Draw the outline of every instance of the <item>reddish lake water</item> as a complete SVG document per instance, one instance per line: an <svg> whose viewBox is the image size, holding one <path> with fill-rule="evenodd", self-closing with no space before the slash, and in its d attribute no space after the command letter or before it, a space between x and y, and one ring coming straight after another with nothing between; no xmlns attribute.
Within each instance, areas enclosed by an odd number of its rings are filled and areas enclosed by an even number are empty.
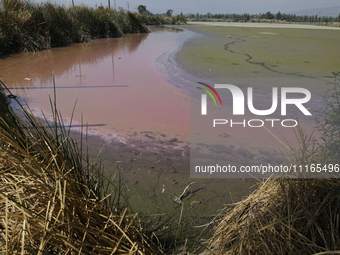
<svg viewBox="0 0 340 255"><path fill-rule="evenodd" d="M82 113L84 122L89 124L90 133L94 134L99 133L123 139L126 135L131 136L147 136L159 139L169 139L175 137L179 140L189 141L189 97L181 92L174 86L169 84L166 80L157 70L156 58L172 49L176 44L176 40L180 34L179 30L156 30L149 34L135 34L127 35L122 38L102 39L86 44L75 44L70 47L53 49L36 53L18 54L0 60L0 72L1 78L8 87L17 89L12 93L25 98L33 112L39 116L41 110L50 117L50 105L49 96L53 97L53 75L54 73L57 97L57 106L67 123L71 115L77 98L74 118L72 123L76 128L80 123Z"/></svg>
<svg viewBox="0 0 340 255"><path fill-rule="evenodd" d="M81 118L82 113L84 122L88 124L90 134L100 134L108 138L116 138L123 141L127 138L140 138L162 140L167 140L174 138L187 143L190 141L190 114L189 85L201 80L184 72L175 61L175 56L186 39L192 37L194 33L187 30L183 32L177 29L164 28L154 30L149 34L137 34L127 35L122 38L102 39L86 44L75 44L71 47L57 48L36 53L16 54L0 60L0 72L1 78L13 93L26 100L35 115L42 116L42 110L49 120L51 116L49 95L53 98L53 74L56 82L57 106L67 124L69 122L76 101L76 105L72 125L76 129L80 130ZM231 134L227 129L220 132L228 137L228 143L248 149L258 147L277 148L281 145L267 130L243 128L239 129L234 128ZM296 144L296 139L292 129L278 128L279 132L292 144ZM202 142L215 144L220 141L206 135L212 127L208 122L206 127L202 127L204 135ZM303 128L310 129L311 123L306 123Z"/></svg>

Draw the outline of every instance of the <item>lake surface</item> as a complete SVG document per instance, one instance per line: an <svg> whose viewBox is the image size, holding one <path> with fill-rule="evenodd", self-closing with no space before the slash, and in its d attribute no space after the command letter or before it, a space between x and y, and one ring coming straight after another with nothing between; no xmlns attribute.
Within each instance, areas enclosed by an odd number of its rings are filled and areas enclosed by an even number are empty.
<svg viewBox="0 0 340 255"><path fill-rule="evenodd" d="M170 68L175 76L174 65L168 67L164 61L179 48L184 39L182 30L171 28L154 28L151 34L134 34L126 35L122 38L102 39L86 44L75 44L70 47L58 48L35 53L17 54L0 60L0 72L1 78L14 94L25 100L35 115L42 116L42 110L47 118L51 119L50 101L49 97L54 98L53 75L55 80L57 107L61 112L66 123L70 122L74 105L75 109L72 125L75 129L79 128L83 114L84 123L88 124L90 134L101 134L106 136L123 140L129 137L139 137L152 139L165 140L173 138L183 141L189 142L189 95L178 87L186 87L182 85L177 86L171 85L168 81L172 77L164 77L161 73Z"/></svg>
<svg viewBox="0 0 340 255"><path fill-rule="evenodd" d="M328 66L326 71L315 64L321 61L331 62L332 57L310 56L310 52L317 53L311 42L305 52L299 49L299 53L314 59L292 60L289 54L296 56L295 52L282 46L288 45L295 46L288 40L293 40L303 46L306 35L301 36L297 33L282 28L275 30L253 30L242 28L226 28L222 31L212 28L205 29L203 34L186 29L164 28L153 28L151 34L136 34L126 35L122 38L102 39L85 44L75 44L71 47L57 48L36 53L16 54L0 60L0 75L5 84L12 89L13 93L26 100L34 114L41 117L43 111L47 118L51 120L50 101L49 97L53 98L53 75L55 79L57 105L67 125L74 109L72 128L80 131L81 121L89 126L89 134L99 134L105 138L123 141L134 139L145 139L151 141L168 141L174 138L186 144L190 142L190 88L198 86L196 82L236 84L242 88L254 87L255 105L261 109L268 109L271 104L271 87L293 86L306 87L312 91L312 99L307 106L315 112L319 109L322 102L321 96L326 89L323 85L326 81L320 75L324 74L329 75L331 71ZM214 144L221 142L249 149L258 147L269 148L279 148L280 144L274 136L265 129L252 129L246 128L230 130L222 128L218 137L207 136L211 128L210 123L206 123L199 141ZM297 140L292 129L280 128L270 130L296 146ZM313 132L314 118L299 116L299 122L308 133ZM200 102L199 89L191 94L192 103L198 110ZM317 38L321 39L326 38L336 39L323 32ZM309 77L310 73L315 74L316 70L321 70L319 77ZM266 44L265 38L272 38L275 43ZM270 61L270 66L265 66L260 63ZM247 62L248 55L255 58ZM302 77L292 76L293 71ZM294 108L288 115L295 115ZM232 101L230 96L226 95L227 101ZM253 117L246 112L246 118ZM253 63L257 59L261 65ZM230 112L231 104L226 106ZM331 31L333 36L337 31ZM222 111L219 116L224 116Z"/></svg>

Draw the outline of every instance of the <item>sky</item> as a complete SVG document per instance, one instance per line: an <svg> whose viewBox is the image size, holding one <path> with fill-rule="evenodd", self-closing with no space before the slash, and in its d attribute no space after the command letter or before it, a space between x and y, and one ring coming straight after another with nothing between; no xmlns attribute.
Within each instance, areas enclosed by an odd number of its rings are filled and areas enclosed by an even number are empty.
<svg viewBox="0 0 340 255"><path fill-rule="evenodd" d="M196 13L205 14L209 12L213 14L222 13L248 13L253 14L264 13L268 11L275 13L279 11L287 13L291 13L297 11L306 9L339 6L339 0L259 0L181 0L173 0L169 1L155 0L111 0L111 7L114 6L114 2L116 1L116 5L127 9L128 7L127 3L129 3L129 7L130 11L137 11L137 7L141 4L146 6L147 10L153 13L165 13L168 9L172 9L174 14L179 14L183 11L183 14L191 13L196 14ZM83 4L92 7L98 6L100 5L107 6L109 0L74 0L76 5ZM67 5L67 6L71 4L71 0L50 0L54 2ZM37 0L41 2L45 0Z"/></svg>

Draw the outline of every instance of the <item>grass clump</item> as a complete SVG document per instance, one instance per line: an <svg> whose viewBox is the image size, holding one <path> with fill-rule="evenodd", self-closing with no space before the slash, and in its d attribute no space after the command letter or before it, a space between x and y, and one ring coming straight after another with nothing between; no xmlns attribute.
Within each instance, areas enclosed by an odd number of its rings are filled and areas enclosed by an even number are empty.
<svg viewBox="0 0 340 255"><path fill-rule="evenodd" d="M13 1L7 0L1 0L0 9L0 54L4 53L36 51L57 47L67 46L73 43L86 42L92 39L111 37L119 37L126 33L144 33L149 32L148 28L141 24L134 13L113 10L102 8L95 9L84 6L79 6L70 8L60 5L49 3L35 3L17 0Z"/></svg>
<svg viewBox="0 0 340 255"><path fill-rule="evenodd" d="M339 194L340 180L331 178L314 178L302 178L292 175L285 178L279 178L269 179L259 184L257 190L241 202L227 206L225 214L219 221L209 242L210 250L217 254L312 254L336 250L340 250L340 221L339 217L340 209L340 198ZM316 140L299 130L300 148L296 149L290 148L291 155L290 160L293 165L305 167L319 164L323 167L332 162L334 172L338 173L340 166L338 161L333 161L321 148Z"/></svg>
<svg viewBox="0 0 340 255"><path fill-rule="evenodd" d="M262 183L258 189L246 199L240 202L232 209L228 210L216 228L210 242L210 248L217 254L313 254L319 252L338 250L340 249L339 206L339 198L333 199L337 193L332 189L340 185L340 181L336 179L311 179L307 180L291 179L275 179Z"/></svg>
<svg viewBox="0 0 340 255"><path fill-rule="evenodd" d="M22 108L21 117L13 113L10 107L1 107L0 112L0 254L7 254L137 254L155 254L157 250L143 233L141 224L138 216L134 214L128 205L123 207L118 199L123 197L118 188L87 160L83 158L81 150L75 141L69 137L70 131L66 129L53 101L52 105L54 121L51 125L39 121L32 116L28 110ZM0 82L1 92L5 90L4 84ZM0 92L1 98L6 96Z"/></svg>
<svg viewBox="0 0 340 255"><path fill-rule="evenodd" d="M182 25L186 24L186 17L183 15L174 15L176 16L172 16L171 19L170 24L175 25Z"/></svg>

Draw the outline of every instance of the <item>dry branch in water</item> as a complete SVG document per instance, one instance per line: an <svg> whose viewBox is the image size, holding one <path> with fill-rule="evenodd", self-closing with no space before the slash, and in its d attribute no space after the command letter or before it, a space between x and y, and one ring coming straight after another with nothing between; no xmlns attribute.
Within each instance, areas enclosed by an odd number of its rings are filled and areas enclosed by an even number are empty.
<svg viewBox="0 0 340 255"><path fill-rule="evenodd" d="M185 194L188 188L192 185L196 183L196 181L194 182L192 182L188 185L186 187L183 192L179 197L175 196L174 201L175 202L181 204L185 203L182 201L182 198Z"/></svg>

